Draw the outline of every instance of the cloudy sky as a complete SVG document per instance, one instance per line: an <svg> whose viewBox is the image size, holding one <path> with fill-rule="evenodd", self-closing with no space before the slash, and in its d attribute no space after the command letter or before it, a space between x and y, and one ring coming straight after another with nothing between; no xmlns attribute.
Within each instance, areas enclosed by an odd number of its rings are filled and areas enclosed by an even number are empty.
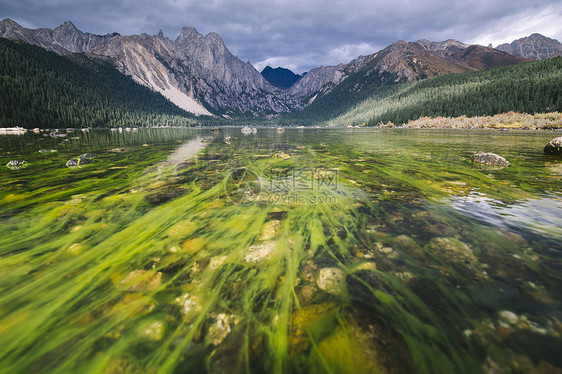
<svg viewBox="0 0 562 374"><path fill-rule="evenodd" d="M154 34L161 28L169 39L175 39L183 26L194 26L202 33L217 32L222 36L231 52L245 61L249 61L260 70L267 65L286 67L300 73L317 66L344 63L360 55L373 53L398 40L414 41L420 39L443 40L451 38L470 43L498 45L537 32L562 41L562 2L558 0L468 0L462 1L420 0L328 0L164 0L159 2L140 0L0 0L0 18L10 18L27 28L55 27L70 19L82 31L102 34L118 32L124 35L143 33Z"/></svg>

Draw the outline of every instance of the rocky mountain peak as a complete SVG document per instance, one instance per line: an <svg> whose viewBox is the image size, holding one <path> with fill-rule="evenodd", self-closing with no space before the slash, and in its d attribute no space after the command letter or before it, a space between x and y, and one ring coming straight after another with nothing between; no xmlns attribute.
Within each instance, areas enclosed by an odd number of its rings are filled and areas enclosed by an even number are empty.
<svg viewBox="0 0 562 374"><path fill-rule="evenodd" d="M80 32L76 27L71 21L65 21L65 22L53 30L70 30L76 32Z"/></svg>
<svg viewBox="0 0 562 374"><path fill-rule="evenodd" d="M179 35L176 40L176 42L182 41L186 41L203 38L203 36L199 33L195 27L189 26L185 26L187 27L183 27Z"/></svg>
<svg viewBox="0 0 562 374"><path fill-rule="evenodd" d="M538 33L532 33L530 36L518 39L509 44L507 43L501 44L495 48L499 50L510 54L514 56L538 60L542 60L562 55L562 43L554 39L542 35Z"/></svg>
<svg viewBox="0 0 562 374"><path fill-rule="evenodd" d="M21 28L21 26L14 21L8 18L6 18L0 22L0 24L7 26L13 26L11 27Z"/></svg>

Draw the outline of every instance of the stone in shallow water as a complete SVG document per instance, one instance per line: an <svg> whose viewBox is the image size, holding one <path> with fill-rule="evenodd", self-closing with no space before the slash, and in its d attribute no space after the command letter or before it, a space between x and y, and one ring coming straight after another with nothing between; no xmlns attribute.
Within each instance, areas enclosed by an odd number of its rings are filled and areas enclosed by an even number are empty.
<svg viewBox="0 0 562 374"><path fill-rule="evenodd" d="M260 243L250 246L244 260L249 263L256 263L261 261L265 259L274 251L276 246L274 242L263 242L265 243Z"/></svg>
<svg viewBox="0 0 562 374"><path fill-rule="evenodd" d="M265 240L270 240L276 237L279 231L281 225L281 221L277 220L271 220L265 224L264 228L261 234L260 240L267 241Z"/></svg>
<svg viewBox="0 0 562 374"><path fill-rule="evenodd" d="M193 312L201 312L202 306L200 300L197 296L189 294L190 293L186 293L181 296L175 299L176 303L180 305L182 309L182 313L186 316Z"/></svg>
<svg viewBox="0 0 562 374"><path fill-rule="evenodd" d="M473 265L477 263L477 259L472 250L466 243L454 238L449 238L439 237L431 240L426 247L431 252L438 255L448 261L459 263L463 263L467 265Z"/></svg>
<svg viewBox="0 0 562 374"><path fill-rule="evenodd" d="M5 166L12 170L18 170L24 168L25 168L29 165L28 164L26 161L22 160L10 160Z"/></svg>
<svg viewBox="0 0 562 374"><path fill-rule="evenodd" d="M206 267L209 269L214 270L218 268L224 263L227 258L227 256L216 256L211 258L208 266Z"/></svg>
<svg viewBox="0 0 562 374"><path fill-rule="evenodd" d="M158 341L162 340L164 336L164 323L160 321L156 321L156 322L151 323L142 330L141 331L141 336L149 340Z"/></svg>
<svg viewBox="0 0 562 374"><path fill-rule="evenodd" d="M231 331L231 324L237 325L240 319L238 316L232 315L228 315L224 313L220 313L214 317L214 322L209 328L207 335L207 339L210 344L217 346L221 344L227 337Z"/></svg>
<svg viewBox="0 0 562 374"><path fill-rule="evenodd" d="M320 270L319 275L317 280L317 284L320 289L330 294L338 296L345 294L346 289L345 276L344 272L337 268L324 268Z"/></svg>
<svg viewBox="0 0 562 374"><path fill-rule="evenodd" d="M519 316L516 314L508 310L503 310L498 313L500 320L501 320L510 324L511 325L516 325L519 320Z"/></svg>
<svg viewBox="0 0 562 374"><path fill-rule="evenodd" d="M155 291L161 285L162 281L162 273L158 272L143 270L134 270L119 284L119 288L129 292L138 292Z"/></svg>
<svg viewBox="0 0 562 374"><path fill-rule="evenodd" d="M303 266L303 267L300 273L301 276L304 281L312 283L314 282L319 269L319 267L314 264L310 261Z"/></svg>
<svg viewBox="0 0 562 374"><path fill-rule="evenodd" d="M510 163L503 157L493 153L488 153L478 152L471 157L472 161L475 163L488 166L503 167L510 166Z"/></svg>
<svg viewBox="0 0 562 374"><path fill-rule="evenodd" d="M545 154L556 155L562 155L562 137L557 137L553 139L545 146L544 151Z"/></svg>

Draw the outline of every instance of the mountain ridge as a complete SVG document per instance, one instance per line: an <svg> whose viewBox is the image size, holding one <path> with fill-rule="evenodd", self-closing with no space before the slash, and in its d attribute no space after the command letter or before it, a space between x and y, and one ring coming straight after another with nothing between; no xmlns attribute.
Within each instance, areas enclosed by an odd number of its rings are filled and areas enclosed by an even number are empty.
<svg viewBox="0 0 562 374"><path fill-rule="evenodd" d="M562 44L558 40L547 37L537 33L533 33L533 34L516 40L511 43L504 43L497 46L496 49L497 49L515 56L529 58L537 60L543 60L562 55Z"/></svg>
<svg viewBox="0 0 562 374"><path fill-rule="evenodd" d="M476 45L470 45L453 39L437 42L422 39L415 42L398 41L375 53L358 57L349 62L331 66L323 66L312 69L287 87L277 87L269 81L248 62L244 62L230 52L219 34L211 32L206 35L200 34L195 27L185 26L174 40L164 36L161 30L154 37L147 34L124 36L114 32L103 36L81 32L70 20L54 29L26 29L8 19L0 22L0 37L19 40L36 45L59 54L82 53L111 62L120 72L131 77L138 83L160 93L179 107L197 115L221 117L226 119L237 118L276 118L303 109L334 90L340 93L369 92L376 87L414 81L440 75L485 69L530 61L499 50Z"/></svg>

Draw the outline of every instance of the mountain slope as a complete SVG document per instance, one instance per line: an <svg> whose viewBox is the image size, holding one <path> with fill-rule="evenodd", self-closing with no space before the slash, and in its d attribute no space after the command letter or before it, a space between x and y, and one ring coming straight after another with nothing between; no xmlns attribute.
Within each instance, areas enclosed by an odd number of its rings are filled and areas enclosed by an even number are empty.
<svg viewBox="0 0 562 374"><path fill-rule="evenodd" d="M440 116L451 117L465 115L471 116L488 115L511 111L530 113L558 111L562 111L562 57L487 70L441 76L412 83L393 86L380 89L367 99L346 112L326 122L332 125L363 124L375 125L389 121L399 124L425 116Z"/></svg>
<svg viewBox="0 0 562 374"><path fill-rule="evenodd" d="M309 119L326 120L341 115L375 93L379 93L381 88L403 83L409 83L433 77L454 73L459 73L515 64L532 60L515 57L503 52L480 46L471 46L452 40L441 42L431 42L423 40L413 43L399 41L370 56L363 56L349 64L339 67L342 78L336 85L328 84L324 94L319 96L308 106L301 111L287 116L287 120L296 121L305 121ZM299 83L305 80L306 76Z"/></svg>
<svg viewBox="0 0 562 374"><path fill-rule="evenodd" d="M534 33L527 37L516 40L509 44L507 43L501 44L495 48L515 56L529 58L537 60L543 60L557 56L562 56L562 43L554 39L549 38L537 33Z"/></svg>
<svg viewBox="0 0 562 374"><path fill-rule="evenodd" d="M303 75L299 75L292 72L291 70L279 67L275 68L269 67L271 66L267 66L262 70L261 74L270 84L276 87L283 89L287 89L294 85L297 81L303 77Z"/></svg>
<svg viewBox="0 0 562 374"><path fill-rule="evenodd" d="M161 95L135 82L130 78L117 71L110 63L78 54L61 56L38 47L21 42L0 38L0 127L13 126L52 128L77 127L149 126L164 125L193 125L199 123L194 117L171 103Z"/></svg>

